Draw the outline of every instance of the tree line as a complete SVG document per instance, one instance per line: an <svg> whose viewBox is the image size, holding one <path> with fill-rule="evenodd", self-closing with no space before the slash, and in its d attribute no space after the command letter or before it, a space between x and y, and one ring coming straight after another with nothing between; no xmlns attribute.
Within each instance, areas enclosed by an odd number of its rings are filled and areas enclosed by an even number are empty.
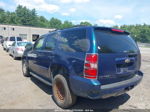
<svg viewBox="0 0 150 112"><path fill-rule="evenodd" d="M29 26L40 27L49 28L62 29L72 27L76 25L71 22L67 20L63 22L59 19L53 17L49 20L47 19L43 16L39 16L36 11L35 9L30 10L24 6L19 5L14 12L6 11L4 9L0 8L0 24L7 24L20 25ZM136 41L146 43L150 43L150 25L144 24L142 25L139 24L135 25L131 25L113 26L113 27L122 29L127 31L131 33L131 35ZM86 22L81 22L77 25L84 25L91 26L93 25L89 22L88 22L84 21Z"/></svg>
<svg viewBox="0 0 150 112"><path fill-rule="evenodd" d="M144 25L137 24L135 25L124 25L120 26L120 29L126 30L126 31L130 32L131 36L138 42L146 43L150 43L150 25L142 24Z"/></svg>
<svg viewBox="0 0 150 112"><path fill-rule="evenodd" d="M35 9L29 10L31 9L29 9L24 6L19 5L14 12L5 11L4 9L0 8L0 23L3 24L11 24L18 25L33 26L37 27L52 28L61 29L71 27L75 26L74 25L72 22L65 20L67 21L62 22L62 21L58 19L53 17L49 20L48 21L45 17L37 15L37 13ZM82 22L79 24L84 25L93 25L88 22Z"/></svg>

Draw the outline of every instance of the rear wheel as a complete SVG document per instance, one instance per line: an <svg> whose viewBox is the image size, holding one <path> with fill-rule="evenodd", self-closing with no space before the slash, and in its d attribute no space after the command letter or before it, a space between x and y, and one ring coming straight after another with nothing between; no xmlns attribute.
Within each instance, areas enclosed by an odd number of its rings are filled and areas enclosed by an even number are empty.
<svg viewBox="0 0 150 112"><path fill-rule="evenodd" d="M13 53L13 59L16 60L16 57Z"/></svg>
<svg viewBox="0 0 150 112"><path fill-rule="evenodd" d="M13 59L16 60L17 58L13 52Z"/></svg>
<svg viewBox="0 0 150 112"><path fill-rule="evenodd" d="M28 66L26 61L23 61L22 64L22 71L24 76L26 77L30 77L30 74Z"/></svg>
<svg viewBox="0 0 150 112"><path fill-rule="evenodd" d="M56 75L54 78L52 85L53 95L54 100L58 106L60 106L62 108L68 108L72 106L74 103L75 105L76 99L77 97L75 96L69 88L69 87L65 78L63 75Z"/></svg>
<svg viewBox="0 0 150 112"><path fill-rule="evenodd" d="M9 56L11 56L10 49L8 53L9 53Z"/></svg>
<svg viewBox="0 0 150 112"><path fill-rule="evenodd" d="M10 51L8 50L10 49L6 49L6 52Z"/></svg>

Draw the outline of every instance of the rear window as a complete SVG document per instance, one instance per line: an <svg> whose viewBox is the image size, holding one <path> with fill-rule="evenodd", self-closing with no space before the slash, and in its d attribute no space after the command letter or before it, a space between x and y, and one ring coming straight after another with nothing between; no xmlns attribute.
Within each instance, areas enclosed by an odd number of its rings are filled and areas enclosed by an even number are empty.
<svg viewBox="0 0 150 112"><path fill-rule="evenodd" d="M17 41L22 41L22 38L21 37L17 37Z"/></svg>
<svg viewBox="0 0 150 112"><path fill-rule="evenodd" d="M10 41L15 41L15 37L10 37Z"/></svg>
<svg viewBox="0 0 150 112"><path fill-rule="evenodd" d="M101 53L122 53L120 52L129 53L136 53L138 50L137 46L133 39L129 36L131 35L124 34L122 32L122 34L120 33L108 31L99 30L95 29L95 34L98 47L98 52Z"/></svg>
<svg viewBox="0 0 150 112"><path fill-rule="evenodd" d="M25 46L30 43L27 42L18 42L17 45L20 46Z"/></svg>
<svg viewBox="0 0 150 112"><path fill-rule="evenodd" d="M4 38L2 37L4 36L0 36L0 39Z"/></svg>
<svg viewBox="0 0 150 112"><path fill-rule="evenodd" d="M64 50L62 51L73 52L86 52L89 48L89 41L86 37L86 29L76 29L72 30L69 30L60 32L60 34L58 35L61 35L57 37L60 37L58 38L57 39L59 43L59 49Z"/></svg>
<svg viewBox="0 0 150 112"><path fill-rule="evenodd" d="M10 41L15 41L15 37L10 37ZM17 37L17 41L22 41L22 38L21 37Z"/></svg>

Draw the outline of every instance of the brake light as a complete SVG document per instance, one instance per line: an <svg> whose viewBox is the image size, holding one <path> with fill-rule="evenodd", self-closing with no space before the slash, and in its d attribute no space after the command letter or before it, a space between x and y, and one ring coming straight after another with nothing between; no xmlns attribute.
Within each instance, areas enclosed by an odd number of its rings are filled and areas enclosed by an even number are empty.
<svg viewBox="0 0 150 112"><path fill-rule="evenodd" d="M125 32L123 30L117 29L111 29L112 31L117 32Z"/></svg>
<svg viewBox="0 0 150 112"><path fill-rule="evenodd" d="M23 51L23 49L21 48L16 48L17 51Z"/></svg>
<svg viewBox="0 0 150 112"><path fill-rule="evenodd" d="M98 55L96 54L86 54L86 56L84 66L84 78L91 79L97 79L98 64Z"/></svg>

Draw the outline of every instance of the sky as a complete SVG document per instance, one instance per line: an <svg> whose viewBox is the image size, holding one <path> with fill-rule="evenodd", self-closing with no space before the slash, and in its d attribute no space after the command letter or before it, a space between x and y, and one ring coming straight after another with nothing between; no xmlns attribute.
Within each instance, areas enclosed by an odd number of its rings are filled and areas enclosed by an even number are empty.
<svg viewBox="0 0 150 112"><path fill-rule="evenodd" d="M93 24L97 24L101 26L112 26L117 25L144 24L150 24L150 0L0 0L0 7L8 11L15 11L16 8L19 4L25 6L30 9L31 9L35 8L39 16L43 16L47 18L48 20L53 17L57 18L63 21L67 20L72 22L75 24L86 21L91 23Z"/></svg>

